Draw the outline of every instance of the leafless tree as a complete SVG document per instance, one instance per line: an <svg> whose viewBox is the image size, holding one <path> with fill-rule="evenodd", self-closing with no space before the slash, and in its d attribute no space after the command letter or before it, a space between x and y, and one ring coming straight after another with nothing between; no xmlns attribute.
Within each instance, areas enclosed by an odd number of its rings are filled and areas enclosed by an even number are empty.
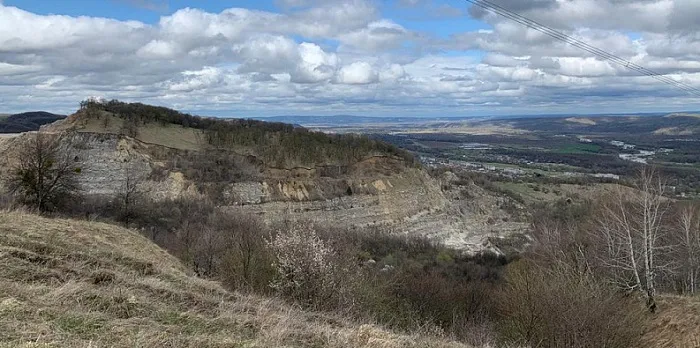
<svg viewBox="0 0 700 348"><path fill-rule="evenodd" d="M653 312L656 307L655 296L657 291L656 280L660 272L664 271L667 265L662 264L658 259L670 247L661 242L661 238L664 231L663 219L668 209L669 201L663 196L666 191L666 185L653 168L645 168L640 173L636 181L635 190L626 190L619 186L602 205L603 212L598 224L605 249L602 258L602 264L610 269L618 284L630 290L640 291L645 294L648 308Z"/></svg>
<svg viewBox="0 0 700 348"><path fill-rule="evenodd" d="M197 244L195 245L194 266L197 274L204 277L211 277L216 276L219 272L219 266L222 254L225 251L224 246L224 236L222 232L209 224L205 224L197 237Z"/></svg>
<svg viewBox="0 0 700 348"><path fill-rule="evenodd" d="M691 204L686 204L680 208L677 220L678 225L674 234L674 241L677 246L674 254L678 259L680 276L682 283L682 291L691 294L695 294L697 290L698 282L700 275L700 212L698 206Z"/></svg>
<svg viewBox="0 0 700 348"><path fill-rule="evenodd" d="M576 270L563 263L548 265L538 265L523 259L508 266L505 285L496 292L498 314L500 321L502 338L516 346L549 347L634 347L643 331L643 320L642 308L629 299L621 296L613 289L591 274L582 275Z"/></svg>
<svg viewBox="0 0 700 348"><path fill-rule="evenodd" d="M265 240L269 232L260 220L250 216L229 212L224 217L218 220L223 222L222 229L226 251L224 259L222 279L229 285L237 289L247 291L268 287L269 281L268 277L275 271L271 268L272 259L265 245Z"/></svg>
<svg viewBox="0 0 700 348"><path fill-rule="evenodd" d="M146 194L146 190L145 183L147 179L147 173L137 168L135 162L130 161L124 163L122 168L123 174L122 184L117 193L116 201L119 209L120 209L119 218L123 222L128 226L137 212L136 211L140 202Z"/></svg>
<svg viewBox="0 0 700 348"><path fill-rule="evenodd" d="M24 203L43 212L54 210L67 199L78 192L79 188L77 177L80 170L75 163L75 155L72 150L71 136L64 134L50 134L41 132L30 135L29 139L17 153L9 182L9 186L12 192L20 197Z"/></svg>

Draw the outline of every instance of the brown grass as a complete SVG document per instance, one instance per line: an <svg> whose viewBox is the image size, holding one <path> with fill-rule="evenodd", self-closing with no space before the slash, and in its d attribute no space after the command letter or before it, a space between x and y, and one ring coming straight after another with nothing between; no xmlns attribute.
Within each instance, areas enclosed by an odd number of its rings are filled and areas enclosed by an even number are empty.
<svg viewBox="0 0 700 348"><path fill-rule="evenodd" d="M700 299L691 297L669 296L665 296L659 299L659 308L658 313L653 315L642 339L642 347L667 348L695 348L700 347Z"/></svg>
<svg viewBox="0 0 700 348"><path fill-rule="evenodd" d="M136 139L142 142L149 144L161 145L170 148L184 150L200 150L206 146L204 138L203 132L199 130L170 124L166 125L155 123L151 123L143 125L139 125ZM69 128L73 126L77 126L78 132L117 134L121 134L124 120L118 117L108 113L103 113L97 118L76 118L81 122L77 125L68 123L63 128Z"/></svg>
<svg viewBox="0 0 700 348"><path fill-rule="evenodd" d="M341 318L298 310L274 299L228 293L216 283L191 276L177 260L135 232L107 224L61 219L48 219L21 212L0 212L0 347L388 347L466 347L430 336L395 334L372 325L357 325Z"/></svg>

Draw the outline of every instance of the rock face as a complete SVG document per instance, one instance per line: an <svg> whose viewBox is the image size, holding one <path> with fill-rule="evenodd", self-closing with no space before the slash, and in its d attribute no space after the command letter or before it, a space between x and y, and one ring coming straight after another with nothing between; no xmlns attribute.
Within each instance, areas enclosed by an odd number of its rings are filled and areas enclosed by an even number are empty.
<svg viewBox="0 0 700 348"><path fill-rule="evenodd" d="M438 179L432 178L423 169L407 167L389 174L383 167L397 167L392 158L369 158L350 169L347 175L334 177L320 175L327 169L307 168L290 170L266 169L260 179L225 184L221 192L223 209L235 209L260 216L265 222L274 223L286 219L307 220L319 225L354 228L380 226L398 234L427 236L446 245L469 252L491 249L498 252L489 242L489 238L524 232L528 227L500 208L502 197L495 196L475 186L470 188L470 199L466 200L458 193L465 188L449 188L450 178ZM121 135L89 132L77 132L72 137L70 146L75 154L76 165L81 168L80 181L85 194L112 195L120 192L128 178L136 176L142 179L147 192L155 199L164 199L201 194L204 183L194 182L166 164L174 150ZM11 153L13 145L21 142L21 137L0 140L0 149Z"/></svg>

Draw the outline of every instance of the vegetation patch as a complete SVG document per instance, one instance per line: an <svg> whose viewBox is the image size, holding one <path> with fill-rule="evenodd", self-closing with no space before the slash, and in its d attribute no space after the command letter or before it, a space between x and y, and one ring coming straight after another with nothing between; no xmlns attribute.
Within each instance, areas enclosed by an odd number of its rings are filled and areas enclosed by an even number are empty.
<svg viewBox="0 0 700 348"><path fill-rule="evenodd" d="M583 143L579 144L573 144L562 147L558 149L558 152L566 154L594 153L600 152L602 148L600 145L594 144L590 144Z"/></svg>
<svg viewBox="0 0 700 348"><path fill-rule="evenodd" d="M124 103L115 100L103 103L88 101L81 103L81 110L78 114L83 117L98 118L105 112L114 115L124 121L119 133L137 137L142 127L153 124L176 126L201 131L202 143L217 149L226 149L252 153L270 167L293 168L299 166L314 166L320 164L345 165L353 164L365 158L373 156L389 156L401 158L408 163L413 163L413 157L408 153L384 142L373 140L368 137L352 134L330 135L287 124L266 122L253 120L204 118L182 113L171 109L136 103Z"/></svg>

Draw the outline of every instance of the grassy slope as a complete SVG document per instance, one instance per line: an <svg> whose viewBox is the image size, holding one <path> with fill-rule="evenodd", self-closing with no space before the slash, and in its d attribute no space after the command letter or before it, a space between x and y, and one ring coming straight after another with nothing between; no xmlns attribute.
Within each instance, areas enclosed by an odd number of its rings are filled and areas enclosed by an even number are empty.
<svg viewBox="0 0 700 348"><path fill-rule="evenodd" d="M48 219L29 214L16 212L0 212L0 342L0 347L404 347L465 347L461 345L415 336L400 336L369 325L357 326L340 319L293 309L276 300L233 294L225 291L216 283L190 276L177 260L135 232L107 224L59 219Z"/></svg>
<svg viewBox="0 0 700 348"><path fill-rule="evenodd" d="M200 130L189 128L185 128L179 125L152 123L144 125L140 125L138 131L137 139L145 143L161 145L171 148L183 150L201 150L206 147L204 139L204 133ZM102 112L99 118L82 118L78 119L74 116L66 122L52 125L52 130L64 130L74 128L80 132L117 134L121 134L124 121L122 119L106 112Z"/></svg>
<svg viewBox="0 0 700 348"><path fill-rule="evenodd" d="M695 297L663 296L659 301L659 308L658 313L654 315L642 339L641 347L666 348L693 348L700 347L700 297Z"/></svg>

